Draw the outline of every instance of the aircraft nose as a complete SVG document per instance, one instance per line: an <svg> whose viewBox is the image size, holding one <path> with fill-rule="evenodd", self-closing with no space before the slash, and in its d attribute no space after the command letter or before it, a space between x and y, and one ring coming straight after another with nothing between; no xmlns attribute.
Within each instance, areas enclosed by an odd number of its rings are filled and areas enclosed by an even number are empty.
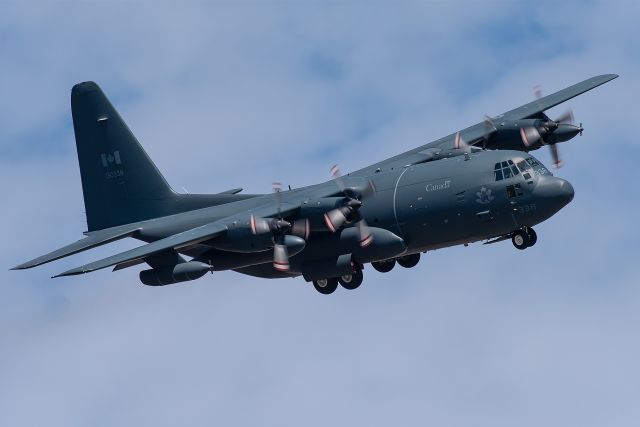
<svg viewBox="0 0 640 427"><path fill-rule="evenodd" d="M537 184L533 191L533 195L537 198L544 199L556 205L560 208L571 202L574 196L574 190L571 184L566 180L560 178L545 176Z"/></svg>

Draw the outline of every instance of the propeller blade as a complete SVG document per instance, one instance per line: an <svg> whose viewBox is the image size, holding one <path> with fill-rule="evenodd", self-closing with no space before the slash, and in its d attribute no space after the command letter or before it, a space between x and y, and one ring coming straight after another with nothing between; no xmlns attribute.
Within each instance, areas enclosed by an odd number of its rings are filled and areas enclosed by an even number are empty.
<svg viewBox="0 0 640 427"><path fill-rule="evenodd" d="M555 120L556 123L571 124L573 123L574 119L573 113L572 110L568 110L560 116Z"/></svg>
<svg viewBox="0 0 640 427"><path fill-rule="evenodd" d="M275 270L282 271L289 271L290 268L288 252L286 245L279 243L274 243L274 253L273 266Z"/></svg>
<svg viewBox="0 0 640 427"><path fill-rule="evenodd" d="M525 128L521 128L520 133L523 144L527 147L531 146L541 139L541 136L538 130L534 127L529 127Z"/></svg>
<svg viewBox="0 0 640 427"><path fill-rule="evenodd" d="M278 216L280 217L281 208L282 202L282 193L281 195L282 188L282 184L279 182L273 182L272 185L273 191L276 195L277 206Z"/></svg>
<svg viewBox="0 0 640 427"><path fill-rule="evenodd" d="M327 227L332 233L335 232L343 225L348 221L347 215L350 213L350 209L346 207L340 207L332 210L324 214L324 220Z"/></svg>
<svg viewBox="0 0 640 427"><path fill-rule="evenodd" d="M551 144L549 146L551 154L555 168L561 168L563 164L560 158L559 159L559 154L558 149L556 144Z"/></svg>
<svg viewBox="0 0 640 427"><path fill-rule="evenodd" d="M364 248L368 247L373 241L373 236L365 220L361 219L357 224L359 230L360 238L360 247Z"/></svg>
<svg viewBox="0 0 640 427"><path fill-rule="evenodd" d="M542 96L542 87L539 85L535 85L532 90L533 92L533 94L536 100L539 100Z"/></svg>
<svg viewBox="0 0 640 427"><path fill-rule="evenodd" d="M471 153L471 146L465 141L464 140L460 134L460 132L457 132L455 137L454 140L454 145L456 149L460 149L467 153Z"/></svg>
<svg viewBox="0 0 640 427"><path fill-rule="evenodd" d="M301 238L307 241L310 235L310 223L309 219L299 219L293 222L290 234Z"/></svg>
<svg viewBox="0 0 640 427"><path fill-rule="evenodd" d="M340 190L340 191L344 191L345 187L341 177L341 173L338 165L336 164L331 167L330 172L331 176L335 179L336 183L336 184Z"/></svg>
<svg viewBox="0 0 640 427"><path fill-rule="evenodd" d="M250 221L250 226L252 234L256 235L261 234L270 233L271 229L269 221L263 218L257 217L251 214Z"/></svg>

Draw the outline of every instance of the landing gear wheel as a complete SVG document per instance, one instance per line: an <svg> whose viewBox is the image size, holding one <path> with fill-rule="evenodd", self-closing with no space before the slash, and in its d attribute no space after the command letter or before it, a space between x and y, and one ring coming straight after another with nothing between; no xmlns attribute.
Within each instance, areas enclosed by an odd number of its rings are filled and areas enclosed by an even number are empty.
<svg viewBox="0 0 640 427"><path fill-rule="evenodd" d="M512 237L512 242L513 244L517 249L522 250L526 249L529 245L529 237L525 231L521 230L517 230L513 232Z"/></svg>
<svg viewBox="0 0 640 427"><path fill-rule="evenodd" d="M384 261L373 262L371 263L373 267L373 268L379 272L384 273L390 272L394 267L397 261L393 260L386 260Z"/></svg>
<svg viewBox="0 0 640 427"><path fill-rule="evenodd" d="M326 295L333 293L337 288L338 284L338 280L335 278L328 278L324 279L313 280L313 284L316 290L320 293Z"/></svg>
<svg viewBox="0 0 640 427"><path fill-rule="evenodd" d="M363 280L363 274L362 270L355 270L352 274L339 277L338 281L342 287L349 290L353 290L357 288L362 284Z"/></svg>
<svg viewBox="0 0 640 427"><path fill-rule="evenodd" d="M528 246L531 247L535 245L537 241L537 235L534 229L530 227L527 227L526 230L527 235L529 239L529 241Z"/></svg>
<svg viewBox="0 0 640 427"><path fill-rule="evenodd" d="M398 264L401 266L405 268L411 268L416 266L420 260L420 253L416 253L414 254L406 255L401 257L397 259Z"/></svg>

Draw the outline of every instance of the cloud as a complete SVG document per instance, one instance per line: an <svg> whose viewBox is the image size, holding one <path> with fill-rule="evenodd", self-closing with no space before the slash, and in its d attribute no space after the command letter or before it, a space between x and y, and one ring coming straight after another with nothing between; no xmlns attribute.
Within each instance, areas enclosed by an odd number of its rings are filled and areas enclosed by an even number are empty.
<svg viewBox="0 0 640 427"><path fill-rule="evenodd" d="M175 6L138 3L82 3L32 7L8 4L0 18L1 39L0 174L7 196L3 213L3 258L7 268L80 237L85 225L69 105L69 89L76 81L97 80L176 190L217 191L241 185L251 192L269 191L274 178L297 187L326 179L330 165L339 162L344 170L354 170L530 100L532 85L541 83L547 93L595 74L617 71L622 78L568 103L585 125L585 135L560 147L567 164L558 174L575 184L575 201L537 229L541 242L525 252L516 251L508 244L451 248L426 254L418 268L381 275L368 268L362 288L321 298L301 279L270 281L221 272L189 284L153 289L139 285L135 269L52 280L51 275L137 243L121 242L29 271L2 273L0 306L0 423L5 425L262 424L441 424L454 425L627 424L637 418L638 296L635 260L637 198L632 188L638 148L633 136L638 60L634 38L637 6L593 1L587 7L569 3L523 7L519 2L482 3L362 2L318 4L214 2ZM541 150L534 154L548 163L549 155Z"/></svg>

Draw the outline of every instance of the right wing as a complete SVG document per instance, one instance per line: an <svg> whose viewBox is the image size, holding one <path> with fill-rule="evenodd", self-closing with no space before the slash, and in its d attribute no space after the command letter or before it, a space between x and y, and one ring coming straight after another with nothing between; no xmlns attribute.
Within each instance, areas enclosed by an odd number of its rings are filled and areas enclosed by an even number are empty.
<svg viewBox="0 0 640 427"><path fill-rule="evenodd" d="M538 117L545 111L577 96L612 80L619 76L615 74L606 74L587 79L581 82L499 115L492 119L503 121L514 121ZM388 169L401 167L412 164L421 163L432 159L434 155L442 151L451 150L457 133L454 133L434 141L354 172L354 174L371 174L378 169ZM485 123L481 122L460 131L459 135L465 142L472 145L485 137L487 132Z"/></svg>

